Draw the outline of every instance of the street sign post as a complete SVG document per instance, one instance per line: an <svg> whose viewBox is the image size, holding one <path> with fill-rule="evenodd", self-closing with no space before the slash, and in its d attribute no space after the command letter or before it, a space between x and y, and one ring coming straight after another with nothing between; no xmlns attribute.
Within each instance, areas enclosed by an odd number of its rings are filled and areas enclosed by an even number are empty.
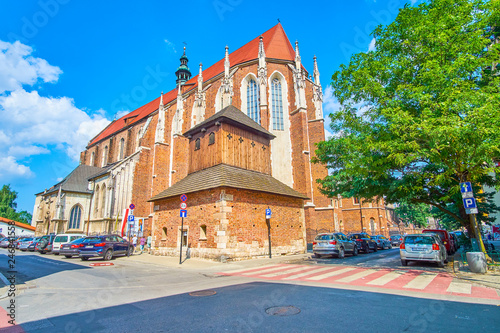
<svg viewBox="0 0 500 333"><path fill-rule="evenodd" d="M270 219L272 214L271 209L269 208L265 210L266 219Z"/></svg>
<svg viewBox="0 0 500 333"><path fill-rule="evenodd" d="M133 222L135 220L135 216L133 215L129 215L128 217L128 221L131 222Z"/></svg>
<svg viewBox="0 0 500 333"><path fill-rule="evenodd" d="M271 226L270 221L272 213L270 208L268 207L265 211L266 218L266 222L268 227L268 235L269 253L269 258L272 258L272 254L271 239Z"/></svg>
<svg viewBox="0 0 500 333"><path fill-rule="evenodd" d="M475 199L473 198L475 197L471 197L469 198L463 198L463 200L464 208L467 209L477 208Z"/></svg>
<svg viewBox="0 0 500 333"><path fill-rule="evenodd" d="M473 194L473 190L471 182L461 182L460 185L460 189L462 196L463 200L463 204L467 215L469 215L471 223L474 229L476 240L472 239L471 240L474 251L479 247L481 248L481 251L485 252L484 246L482 246L481 234L474 214L478 214L478 210L476 201Z"/></svg>
<svg viewBox="0 0 500 333"><path fill-rule="evenodd" d="M180 255L179 264L182 264L182 252L183 240L184 236L183 221L184 217L187 217L187 210L184 209L187 208L187 204L185 202L187 201L187 197L186 194L182 194L180 197L181 202L182 202L180 206L181 208L180 212L181 222L181 228L180 237L181 235L180 244Z"/></svg>

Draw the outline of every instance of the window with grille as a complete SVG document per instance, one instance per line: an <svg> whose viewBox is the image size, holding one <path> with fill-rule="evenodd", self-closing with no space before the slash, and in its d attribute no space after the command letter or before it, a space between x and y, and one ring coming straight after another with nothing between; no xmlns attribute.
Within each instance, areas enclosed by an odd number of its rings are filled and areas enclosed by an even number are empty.
<svg viewBox="0 0 500 333"><path fill-rule="evenodd" d="M271 96L272 110L273 126L273 130L280 130L280 131L284 130L283 119L283 110L282 93L281 82L276 78L272 80L271 89Z"/></svg>
<svg viewBox="0 0 500 333"><path fill-rule="evenodd" d="M78 229L80 228L81 214L81 210L80 206L76 205L71 209L70 214L70 218L69 222L68 229Z"/></svg>
<svg viewBox="0 0 500 333"><path fill-rule="evenodd" d="M259 90L257 84L255 80L251 79L248 83L247 88L247 115L256 122L260 124L260 116L259 103L260 105Z"/></svg>

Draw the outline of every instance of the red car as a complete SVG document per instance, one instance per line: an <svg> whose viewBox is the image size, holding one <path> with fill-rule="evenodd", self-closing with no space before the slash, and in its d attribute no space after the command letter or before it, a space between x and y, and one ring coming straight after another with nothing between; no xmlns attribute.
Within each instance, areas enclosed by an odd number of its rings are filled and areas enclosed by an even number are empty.
<svg viewBox="0 0 500 333"><path fill-rule="evenodd" d="M426 229L421 232L423 233L434 233L438 235L445 246L448 254L450 255L454 253L455 251L455 246L453 238L450 235L447 230L433 229Z"/></svg>

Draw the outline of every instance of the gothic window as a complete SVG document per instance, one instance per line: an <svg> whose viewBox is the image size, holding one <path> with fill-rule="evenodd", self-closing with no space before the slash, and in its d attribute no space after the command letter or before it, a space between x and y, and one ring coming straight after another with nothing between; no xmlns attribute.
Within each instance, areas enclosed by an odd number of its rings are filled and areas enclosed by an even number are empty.
<svg viewBox="0 0 500 333"><path fill-rule="evenodd" d="M250 79L247 86L247 115L256 122L260 124L260 120L259 103L260 105L259 90L256 82L254 79Z"/></svg>
<svg viewBox="0 0 500 333"><path fill-rule="evenodd" d="M101 188L101 203L100 205L101 209L100 216L103 217L104 217L105 204L106 192L106 186L104 183Z"/></svg>
<svg viewBox="0 0 500 333"><path fill-rule="evenodd" d="M99 185L95 188L94 194L95 192L95 201L94 199L95 206L94 208L96 213L98 212L99 208L99 195L100 193L99 188L100 190Z"/></svg>
<svg viewBox="0 0 500 333"><path fill-rule="evenodd" d="M92 166L94 166L95 156L95 152L92 152L91 155L90 161L89 165Z"/></svg>
<svg viewBox="0 0 500 333"><path fill-rule="evenodd" d="M124 138L121 138L120 142L119 159L119 160L123 159L124 155Z"/></svg>
<svg viewBox="0 0 500 333"><path fill-rule="evenodd" d="M278 78L274 78L272 82L271 87L271 92L272 96L271 96L273 125L273 130L280 130L280 131L284 130L283 119L283 111L282 92L281 83Z"/></svg>
<svg viewBox="0 0 500 333"><path fill-rule="evenodd" d="M193 150L199 150L200 148L200 138L197 138L195 141L195 149Z"/></svg>
<svg viewBox="0 0 500 333"><path fill-rule="evenodd" d="M82 211L79 205L75 205L71 210L70 213L70 217L69 222L68 229L79 229L80 227L81 216Z"/></svg>
<svg viewBox="0 0 500 333"><path fill-rule="evenodd" d="M209 135L209 143L207 144L211 145L215 143L215 134L216 133L212 132Z"/></svg>
<svg viewBox="0 0 500 333"><path fill-rule="evenodd" d="M103 149L102 163L102 167L106 166L107 164L108 147L109 146L105 146L104 151Z"/></svg>

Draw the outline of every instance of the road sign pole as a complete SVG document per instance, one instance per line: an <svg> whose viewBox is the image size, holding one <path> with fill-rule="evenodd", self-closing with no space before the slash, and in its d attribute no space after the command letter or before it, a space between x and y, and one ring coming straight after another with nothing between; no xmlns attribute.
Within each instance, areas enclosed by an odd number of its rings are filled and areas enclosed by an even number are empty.
<svg viewBox="0 0 500 333"><path fill-rule="evenodd" d="M181 220L181 231L180 248L180 257L179 264L182 264L182 253L183 237L183 221L184 217L182 217Z"/></svg>
<svg viewBox="0 0 500 333"><path fill-rule="evenodd" d="M268 235L269 251L269 258L272 258L272 254L271 237L271 228L270 219L266 219L266 221L268 228Z"/></svg>

